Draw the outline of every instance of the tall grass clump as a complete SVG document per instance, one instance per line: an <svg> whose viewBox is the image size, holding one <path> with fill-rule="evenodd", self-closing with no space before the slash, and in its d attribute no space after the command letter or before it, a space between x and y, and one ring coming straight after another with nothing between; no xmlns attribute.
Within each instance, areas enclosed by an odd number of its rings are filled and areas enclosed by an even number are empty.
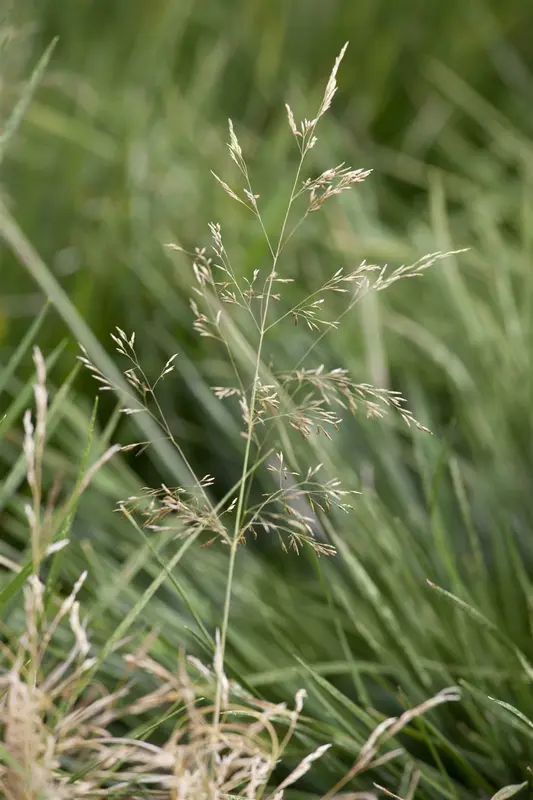
<svg viewBox="0 0 533 800"><path fill-rule="evenodd" d="M276 539L284 551L309 547L317 555L333 556L336 550L327 533L337 513L349 514L355 488L344 488L324 463L309 462L316 454L316 440L321 436L330 441L342 422L343 412L379 418L392 411L408 426L425 434L429 431L411 414L401 393L355 381L344 368L310 362L316 347L368 293L382 291L400 280L418 277L448 254L437 252L392 270L363 261L351 270L338 269L309 295L287 307L282 288L294 280L283 272L283 255L299 226L332 199L367 179L369 171L339 165L312 177L305 177L306 162L317 141L318 123L329 109L337 88L336 75L346 48L342 48L315 117L297 123L292 109L287 105L288 121L299 155L289 198L276 235L268 230L241 145L230 120L228 149L241 177L242 187L235 188L213 172L215 178L230 198L240 204L261 229L269 254L269 264L247 276L234 264L224 243L221 224L211 223L211 252L199 247L191 254L196 285L191 303L194 330L226 353L235 379L232 384L211 387L218 401L234 401L241 413L243 443L242 462L237 484L216 503L213 494L215 480L211 475L197 476L168 424L158 397L158 387L174 370L179 354L173 355L152 379L137 357L135 333L127 334L120 328L112 335L118 353L128 362L124 374L130 389L125 392L84 353L80 358L103 389L123 395L125 415L149 415L176 448L190 473L190 485L171 488L166 485L126 499L120 508L137 528L139 519L143 531L170 533L183 541L177 557L201 535L208 544L223 543L229 554L220 630L214 639L204 630L205 644L215 651L216 689L212 714L212 727L217 733L227 717L224 671L238 550L248 539L263 535ZM304 323L315 339L293 368L277 368L267 352L272 330L285 325L289 331ZM334 792L373 764L379 731ZM254 481L260 470L270 473L271 491L261 494ZM382 729L397 732L412 715L408 711L399 723L389 723ZM436 700L457 698L455 691L445 690ZM376 762L385 763L401 752L399 748ZM334 300L339 294L345 301L342 308ZM182 251L180 246L169 244L170 249Z"/></svg>
<svg viewBox="0 0 533 800"><path fill-rule="evenodd" d="M334 66L315 117L298 123L289 105L286 116L299 154L288 200L277 229L264 217L241 144L230 121L229 152L238 170L240 187L214 175L221 187L258 226L270 256L249 274L231 257L218 222L210 224L211 249L198 248L191 255L195 282L191 304L194 328L230 366L232 381L211 386L216 403L232 403L240 421L240 459L234 480L197 474L182 442L168 422L159 395L160 385L169 380L181 355L177 352L156 372L140 363L135 335L117 327L111 338L127 366L119 376L107 357L94 360L90 335L79 358L104 390L120 396L122 414L138 420L142 430L154 433L153 440L123 447L110 446L89 464L95 412L76 484L65 501L59 502L56 484L45 481L45 455L50 419L46 361L35 348L34 413L25 413L23 447L28 501L24 507L30 546L26 562L1 561L14 576L2 586L1 603L12 606L23 588L24 607L13 612L1 651L0 700L0 787L9 800L92 796L240 800L307 798L369 800L382 794L403 799L468 796L452 771L448 776L440 746L452 762L457 753L426 713L438 706L459 705L458 687L446 688L447 668L438 673L439 689L430 692L429 667L417 658L415 646L396 628L392 610L380 602L379 590L342 542L340 518L356 519L359 486L343 484L334 474L334 440L346 414L379 419L392 413L418 437L430 433L408 408L402 393L357 380L346 367L322 363L316 356L325 337L347 323L348 315L362 299L406 279L422 276L433 264L456 253L438 251L392 270L363 261L350 270L338 269L300 300L284 293L292 278L288 256L301 224L332 200L365 180L370 172L341 165L318 172L307 166L317 141L318 125L333 101L344 47ZM299 666L311 675L315 692L313 716L303 715L305 691L297 689L292 705L267 701L257 693L258 676L243 676L229 647L234 599L240 585L238 556L245 544L258 537L279 542L282 551L307 552L329 599L326 622L350 654L350 645L338 616L339 591L352 573L365 588L368 608L359 610L361 629L378 650L383 622L405 648L402 676L419 664L426 698L414 703L404 697L390 714L377 713L362 681L354 679L358 702L353 702L301 658ZM163 440L172 445L185 480L177 488L164 484L123 498L118 508L161 567L98 650L92 644L79 602L87 575L85 571L68 587L58 585L63 558L68 554L74 514L89 485L120 451L139 453ZM196 623L195 637L204 659L175 652L156 658L158 631L134 635L142 616L163 583L175 588ZM195 550L196 557L222 561L224 590L219 623L210 631L181 585L175 571L196 542L211 546L211 551ZM5 213L2 232L22 258L47 274ZM273 334L295 342L295 363L276 363L278 350L270 347ZM452 593L438 589L443 598L490 629L490 621ZM338 586L327 582L332 573L321 567L320 557L337 558L345 569ZM509 703L498 704L523 732L531 723ZM78 330L87 331L63 295L54 296ZM315 787L309 773L320 758L329 763ZM506 641L507 650L528 670L528 658ZM510 785L493 796L502 800L525 786ZM113 658L115 686L101 668ZM326 700L327 713L318 720L316 697ZM349 754L351 766L335 754L336 744ZM377 670L376 685L387 693L390 687ZM163 539L173 555L161 556L157 544ZM277 625L282 629L290 610L281 608ZM304 325L312 339L297 336ZM375 613L375 632L366 621ZM427 767L428 750L437 766ZM464 748L456 759L464 766Z"/></svg>
<svg viewBox="0 0 533 800"><path fill-rule="evenodd" d="M46 363L39 349L35 348L34 412L25 411L23 442L28 498L25 509L31 553L26 564L1 561L13 576L3 587L1 597L3 607L23 589L24 605L2 632L9 636L0 653L0 788L6 800L50 800L54 798L115 797L221 798L225 800L290 797L290 789L332 745L322 743L276 781L273 777L299 727L306 692L297 691L293 708L259 699L234 680L227 680L223 665L220 638L216 636L212 668L195 658L176 653L176 666L171 670L149 655L155 636L148 634L133 652L128 652L129 637L110 640L102 652L96 653L78 599L88 574L84 570L69 592L60 593L54 583L58 573L57 559L71 547L69 536L76 506L96 474L117 454L118 446L112 446L89 465L90 432L76 486L61 504L45 470L45 453L50 413ZM403 747L394 746L396 736L421 715L442 704L460 699L456 689L444 689L429 700L394 717L383 719L361 748L350 770L327 792L320 795L325 800L335 798L376 798L376 793L367 791L338 794L344 787L370 769L383 767L403 753ZM123 671L113 691L99 680L99 666L109 652L122 652ZM407 797L414 798L421 774L412 772ZM148 676L150 691L138 691ZM376 784L378 790L394 797L389 791Z"/></svg>

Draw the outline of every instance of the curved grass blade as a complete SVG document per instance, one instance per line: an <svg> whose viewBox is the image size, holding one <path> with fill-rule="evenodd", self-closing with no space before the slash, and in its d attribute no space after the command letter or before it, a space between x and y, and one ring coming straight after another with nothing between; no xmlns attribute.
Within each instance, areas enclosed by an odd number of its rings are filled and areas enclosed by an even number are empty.
<svg viewBox="0 0 533 800"><path fill-rule="evenodd" d="M505 787L498 791L490 800L506 800L511 797L515 795L527 786L528 782L527 781L520 784L516 784Z"/></svg>

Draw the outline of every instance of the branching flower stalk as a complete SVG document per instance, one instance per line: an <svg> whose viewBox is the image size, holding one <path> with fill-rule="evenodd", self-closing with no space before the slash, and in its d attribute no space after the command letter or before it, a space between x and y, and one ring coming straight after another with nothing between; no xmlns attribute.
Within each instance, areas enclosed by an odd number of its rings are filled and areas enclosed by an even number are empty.
<svg viewBox="0 0 533 800"><path fill-rule="evenodd" d="M161 429L179 453L193 480L195 490L199 492L209 515L213 518L217 517L217 513L205 488L210 484L198 478L183 449L175 437L167 421L157 396L156 389L159 383L168 375L174 371L174 361L178 354L173 354L166 362L155 381L150 380L139 361L135 347L135 331L129 337L121 328L116 327L117 334L111 334L112 339L116 346L116 351L133 365L125 371L124 375L131 388L126 397L128 404L122 408L122 412L129 415L140 413L148 413ZM78 358L85 368L89 370L95 380L99 383L101 391L113 391L119 394L124 395L114 382L101 372L90 359L85 348L81 346L82 354ZM148 397L152 401L155 407L155 412L149 408ZM134 503L138 498L130 498Z"/></svg>
<svg viewBox="0 0 533 800"><path fill-rule="evenodd" d="M382 291L398 281L423 275L432 265L449 255L438 252L392 269L363 261L350 270L338 269L311 294L274 316L271 307L282 299L274 284L291 283L291 277L279 277L278 268L285 246L303 220L330 200L365 180L371 171L338 165L313 178L301 179L306 157L315 144L318 121L326 113L337 90L336 76L347 45L336 60L316 116L297 125L291 108L287 105L288 121L300 155L276 243L268 234L233 123L229 122L229 152L244 181L238 192L213 172L214 177L228 195L254 215L262 231L270 254L268 273L260 288L258 268L249 277L237 275L224 245L220 223L209 223L214 259L198 246L191 255L196 283L190 305L194 317L193 328L201 336L215 341L224 347L237 381L235 386L212 386L213 393L221 402L234 397L241 412L245 442L239 479L224 500L214 506L209 494L212 476L197 477L170 428L156 393L159 382L174 369L174 355L166 362L158 378L152 382L140 365L135 349L135 337L118 328L113 338L118 352L130 362L124 373L130 387L123 410L125 414L149 413L180 453L193 478L194 485L148 490L119 504L127 517L140 512L143 528L153 531L176 531L176 537L187 537L187 546L202 533L211 534L206 544L219 540L229 547L229 556L220 629L216 633L214 681L215 691L209 736L211 743L210 776L216 778L218 744L228 722L227 685L224 668L238 545L260 532L277 536L284 550L311 546L318 555L334 555L335 549L328 539L326 520L331 509L347 512L352 508L346 500L355 490L342 488L337 478L317 477L321 464L301 469L290 436L293 431L314 449L313 438L316 434L331 439L345 412L379 419L394 412L406 426L427 431L413 416L400 392L356 382L343 367L301 365L326 334L338 327L341 319L370 291ZM291 371L277 371L265 362L267 334L290 317L296 325L302 322L313 335L313 343ZM265 461L267 470L278 476L278 487L251 502L255 471ZM103 389L125 394L82 354L81 360ZM245 313L253 325L255 343L250 343L238 323L239 316L225 312L228 304ZM328 319L326 299L333 294L347 297L346 309L334 319ZM308 205L296 225L289 231L293 207L305 197ZM169 248L187 253L178 245L168 244ZM372 765L357 763L357 772ZM268 441L274 433L280 441ZM168 571L178 562L172 558ZM313 753L304 765L311 765Z"/></svg>
<svg viewBox="0 0 533 800"><path fill-rule="evenodd" d="M250 459L259 379L264 342L267 329L267 321L273 284L291 210L299 187L300 177L306 156L316 142L315 131L319 120L328 109L337 90L336 75L347 47L347 42L342 49L335 63L316 117L312 121L305 120L298 131L291 108L287 105L289 123L300 148L300 157L286 210L275 251L271 247L270 240L257 205L257 198L252 192L249 180L247 196L263 230L270 249L273 254L272 269L266 281L266 295L262 303L262 309L256 363L252 386L249 417L241 481L235 517L234 533L231 543L221 631L220 649L222 660L224 660L230 611L236 555L241 535L247 486L246 476ZM248 174L239 144L230 122L230 151L234 160L248 178ZM218 685L215 703L215 726L220 719L222 686Z"/></svg>
<svg viewBox="0 0 533 800"><path fill-rule="evenodd" d="M211 222L210 228L216 260L209 259L204 249L195 249L193 268L198 285L194 290L204 305L204 310L193 300L194 327L201 336L218 340L225 346L237 379L237 387L212 387L218 399L237 397L244 423L245 446L239 488L232 507L234 514L233 532L229 536L230 550L219 645L222 661L225 655L237 551L247 532L256 532L256 527L278 535L283 546L283 535L288 536L290 548L297 550L304 541L321 554L333 554L333 546L315 541L316 518L311 488L298 485L291 496L285 492L270 494L259 508L247 509L252 480L248 477L253 447L262 452L257 428L273 420L285 447L289 444L282 422L309 440L314 431L331 439L329 430L337 428L341 421L336 410L345 409L354 414L361 406L369 417L382 417L390 411L395 411L406 425L428 431L406 408L404 399L398 392L355 383L344 369L300 369L301 364L327 332L338 327L341 318L370 291L382 291L401 279L419 276L447 254L432 253L413 263L390 270L364 261L351 271L339 269L316 290L303 300L271 320L269 314L273 300L279 301L281 296L273 291L273 284L293 282L291 278L278 276L278 268L283 249L301 222L326 202L365 180L371 171L350 168L342 164L322 172L318 177L301 180L306 157L317 141L315 133L319 121L329 108L337 89L336 76L346 49L345 44L335 63L316 116L297 124L290 106L286 106L289 125L298 147L300 156L277 241L274 246L264 223L245 159L231 120L229 124L229 152L244 180L241 194L213 172L214 177L228 195L249 210L258 220L272 259L262 291L255 290L259 270L255 268L252 278L239 280L223 244L220 224ZM290 316L297 325L301 319L310 331L319 334L292 373L275 374L263 361L267 333ZM239 334L230 315L224 314L223 305L233 304L248 312L258 333L258 341L250 359L252 376L249 390L245 388L229 339ZM348 308L335 320L328 320L322 311L326 296L333 293L349 294ZM297 225L287 234L289 220L295 202L307 194L307 208ZM215 702L215 726L220 722L222 686L218 686ZM271 510L269 506L277 502L281 507L281 514ZM336 486L329 485L328 491L338 492Z"/></svg>
<svg viewBox="0 0 533 800"><path fill-rule="evenodd" d="M377 266L364 261L350 273L340 269L317 290L269 323L269 315L272 299L280 299L273 292L273 282L291 282L290 278L279 277L277 270L282 250L295 229L287 235L288 223L295 200L308 193L308 205L301 222L312 212L320 209L325 202L365 180L371 171L348 168L341 164L320 174L317 178L300 181L306 157L317 141L315 134L318 121L329 108L337 89L336 75L347 46L346 44L337 58L316 117L297 124L290 106L286 106L289 125L298 146L300 156L277 242L274 247L264 224L243 154L231 121L229 125L229 153L245 179L244 199L214 172L214 177L230 197L246 207L258 219L272 258L271 268L261 293L254 297L260 300L259 321L252 308L253 286L259 273L256 269L247 291L242 290L222 243L220 225L210 225L215 251L222 263L212 265L201 250L194 264L195 275L202 288L209 284L218 303L233 302L248 310L259 333L250 392L245 391L233 357L231 361L238 378L238 388L213 387L218 398L238 396L245 427L246 444L231 541L220 638L220 651L223 658L225 653L236 557L238 546L251 526L246 520L246 504L251 482L243 477L248 473L253 444L257 444L256 428L270 417L279 425L283 418L307 440L313 429L329 438L328 427L337 428L341 420L331 408L333 403L354 413L362 405L368 417L382 417L390 410L396 411L405 424L427 431L406 408L404 399L399 393L352 382L345 370L299 370L302 362L328 331L337 327L342 317L370 291L382 291L401 279L420 276L430 267L448 254L432 253L411 264L401 266L389 271L387 266ZM263 353L267 334L290 315L297 324L301 318L312 332L322 330L292 374L274 375L263 363ZM202 313L194 302L195 326L202 335L219 337L231 354L231 349L221 327L221 307L216 311L212 320ZM352 295L347 308L337 320L329 321L319 314L327 293L346 293L350 290ZM298 536L293 526L284 526L281 514L260 517L263 530L287 531L292 547L298 551ZM310 520L302 513L298 520L303 538L320 553L334 553L334 548L313 542ZM228 290L226 283L218 284L212 276L212 267L224 271L231 281L232 289ZM311 389L297 402L295 394L304 384ZM220 720L220 690L215 701L215 720ZM200 290L196 290L210 306L211 300ZM291 505L284 505L283 512L291 512Z"/></svg>

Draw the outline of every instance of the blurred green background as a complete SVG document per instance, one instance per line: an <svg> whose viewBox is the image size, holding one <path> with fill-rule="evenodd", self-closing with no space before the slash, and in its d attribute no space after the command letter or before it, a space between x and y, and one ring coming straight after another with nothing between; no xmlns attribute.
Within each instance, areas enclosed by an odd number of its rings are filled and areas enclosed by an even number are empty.
<svg viewBox="0 0 533 800"><path fill-rule="evenodd" d="M267 542L245 548L240 557L230 640L231 667L267 696L285 699L304 681L311 692L308 729L301 744L333 736L342 754L325 760L304 798L327 787L374 721L369 707L387 714L453 682L464 681L465 705L436 715L408 743L424 775L420 797L486 797L505 782L525 780L533 752L529 728L486 698L493 695L533 715L527 663L533 661L531 572L533 503L533 111L533 7L528 1L328 0L170 0L79 0L75 3L4 1L2 25L10 34L1 51L1 115L6 119L39 57L54 37L60 37L44 78L2 163L1 190L8 211L43 262L19 257L7 243L0 250L0 360L5 364L48 297L53 301L37 339L47 356L64 341L50 376L57 387L73 378L61 397L48 453L50 473L74 481L96 387L87 375L72 376L78 340L106 345L115 326L137 333L139 359L157 371L170 355L179 351L174 377L161 386L166 417L198 474L213 473L220 496L237 477L242 454L238 413L215 400L209 386L231 381L223 354L193 335L190 308L191 265L162 246L171 240L188 249L209 243L208 221L222 222L226 246L243 275L269 264L260 229L215 185L211 168L230 182L233 175L226 147L228 116L235 124L269 228L278 226L297 160L283 105L288 100L298 118L314 114L336 54L350 40L332 110L323 121L308 169L316 173L341 162L375 170L365 185L333 202L298 231L283 265L297 295L313 290L339 267L354 268L362 259L396 266L437 250L469 248L419 279L370 297L319 347L317 363L346 367L356 379L400 390L434 436L413 435L393 422L349 421L334 444L314 454L344 481L363 490L352 517L333 521L341 555L318 565L312 556L282 555ZM157 442L141 458L119 458L99 475L80 510L63 577L70 582L89 561L87 601L96 638L103 642L159 568L146 545L112 508L145 483L181 483L184 473L180 458ZM0 459L1 554L15 559L26 546L20 459L20 413L29 401L21 391L31 366L29 356L9 382ZM224 550L194 550L178 574L190 603L212 631L218 623L226 563ZM141 617L143 630L158 626L160 656L171 660L177 646L199 647L189 612L172 587L160 589ZM148 436L117 416L109 396L100 402L98 447ZM290 330L269 343L269 356L284 367L296 361L311 340L305 330ZM484 626L426 587L426 578L453 592L486 616ZM389 766L380 777L394 787L404 767ZM112 657L106 668L111 680L120 668ZM17 609L13 604L8 623L16 627Z"/></svg>

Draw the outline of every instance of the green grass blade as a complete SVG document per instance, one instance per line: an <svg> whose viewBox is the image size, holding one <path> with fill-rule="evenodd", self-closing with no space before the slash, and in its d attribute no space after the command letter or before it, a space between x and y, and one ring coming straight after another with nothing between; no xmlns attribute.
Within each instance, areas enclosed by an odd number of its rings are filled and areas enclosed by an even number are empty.
<svg viewBox="0 0 533 800"><path fill-rule="evenodd" d="M40 59L24 89L22 94L6 122L0 137L0 166L4 156L8 145L14 135L18 129L32 98L42 79L58 40L56 36L50 44Z"/></svg>
<svg viewBox="0 0 533 800"><path fill-rule="evenodd" d="M75 486L72 492L70 500L67 504L63 516L63 520L56 521L57 536L54 536L54 541L67 538L73 521L80 498L79 489L86 471L89 459L95 426L98 406L98 398L96 398L93 407L93 409L89 423L86 441ZM54 554L54 555L46 583L45 598L45 606L48 608L52 598L56 582L60 572L63 559L66 551L63 549Z"/></svg>
<svg viewBox="0 0 533 800"><path fill-rule="evenodd" d="M7 385L15 373L17 368L33 342L42 325L48 310L48 305L46 304L40 313L36 318L11 356L9 361L0 373L0 396L5 389Z"/></svg>
<svg viewBox="0 0 533 800"><path fill-rule="evenodd" d="M533 722L521 712L512 705L508 703L489 696L489 699L496 703L517 718L533 731Z"/></svg>
<svg viewBox="0 0 533 800"><path fill-rule="evenodd" d="M488 629L497 636L502 643L513 653L524 671L530 679L533 677L533 667L525 655L498 627L479 611L458 597L428 580L427 582L430 587L454 603L473 619Z"/></svg>
<svg viewBox="0 0 533 800"><path fill-rule="evenodd" d="M29 559L16 574L0 591L0 609L5 605L18 593L32 573L33 565Z"/></svg>
<svg viewBox="0 0 533 800"><path fill-rule="evenodd" d="M100 343L55 277L40 257L4 204L0 202L0 235L9 246L20 262L42 289L49 300L55 307L75 337L86 349L92 361L123 392L129 392L129 387L122 374ZM135 414L134 421L151 443L165 467L182 483L190 483L191 475L177 451L163 435L162 430L147 414Z"/></svg>
<svg viewBox="0 0 533 800"><path fill-rule="evenodd" d="M179 582L168 568L155 547L146 534L128 511L127 509L123 508L123 513L138 533L141 535L149 549L167 576L170 582L183 602L189 610L205 640L212 654L215 649L215 643L189 599L186 592Z"/></svg>
<svg viewBox="0 0 533 800"><path fill-rule="evenodd" d="M518 793L523 789L529 785L527 781L519 784L510 785L498 791L490 800L507 800Z"/></svg>
<svg viewBox="0 0 533 800"><path fill-rule="evenodd" d="M187 551L198 537L200 533L196 533L189 536L182 544L170 560L165 569L161 571L145 590L115 630L107 640L98 655L94 666L85 674L84 678L79 684L76 691L70 699L72 705L91 680L107 657L111 654L119 642L127 633L135 621L167 577L169 571L175 568Z"/></svg>
<svg viewBox="0 0 533 800"><path fill-rule="evenodd" d="M494 633L500 636L502 635L496 625L476 609L457 596L428 580L427 581L428 586L443 596L456 605L474 620Z"/></svg>

